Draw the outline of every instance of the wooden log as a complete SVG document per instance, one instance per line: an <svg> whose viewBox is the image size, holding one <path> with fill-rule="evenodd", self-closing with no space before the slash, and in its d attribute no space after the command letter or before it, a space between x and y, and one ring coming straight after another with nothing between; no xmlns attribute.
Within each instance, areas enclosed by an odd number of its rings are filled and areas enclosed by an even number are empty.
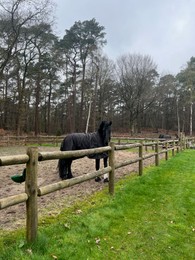
<svg viewBox="0 0 195 260"><path fill-rule="evenodd" d="M143 160L146 160L155 156L156 156L156 153L149 153L151 154L143 155Z"/></svg>
<svg viewBox="0 0 195 260"><path fill-rule="evenodd" d="M175 142L173 141L172 154L173 157L175 154Z"/></svg>
<svg viewBox="0 0 195 260"><path fill-rule="evenodd" d="M76 177L71 179L65 180L55 183L42 187L41 186L38 190L38 196L42 196L64 188L72 186L94 178L98 176L100 176L111 171L111 167L109 166L107 167L102 169L94 172L85 174L81 176Z"/></svg>
<svg viewBox="0 0 195 260"><path fill-rule="evenodd" d="M115 169L122 168L120 167L128 166L130 164L136 163L140 161L141 159L142 158L137 158L133 160L127 160L120 163L115 163Z"/></svg>
<svg viewBox="0 0 195 260"><path fill-rule="evenodd" d="M165 156L165 160L168 160L169 156L168 155L168 151L166 149Z"/></svg>
<svg viewBox="0 0 195 260"><path fill-rule="evenodd" d="M77 150L71 151L67 151L49 152L43 152L39 153L38 158L39 161L50 160L56 159L73 158L77 158L86 156L91 154L95 154L110 151L111 149L111 147L109 146L105 146L105 147L89 149Z"/></svg>
<svg viewBox="0 0 195 260"><path fill-rule="evenodd" d="M143 146L153 146L157 144L157 142L148 142L143 144L145 145Z"/></svg>
<svg viewBox="0 0 195 260"><path fill-rule="evenodd" d="M159 150L159 155L165 153L167 151L165 150L161 150L160 152Z"/></svg>
<svg viewBox="0 0 195 260"><path fill-rule="evenodd" d="M159 146L158 141L155 145L155 165L158 166L159 164Z"/></svg>
<svg viewBox="0 0 195 260"><path fill-rule="evenodd" d="M29 160L29 156L27 154L23 154L21 155L16 155L8 156L4 156L0 157L0 166L5 166L9 165L22 164L27 163Z"/></svg>
<svg viewBox="0 0 195 260"><path fill-rule="evenodd" d="M136 137L134 138L126 136L120 137L116 136L112 136L111 141L112 139L123 140L130 140L131 142L131 140L135 141L137 140L140 141L138 140L147 141L156 141L160 139L158 138L140 138Z"/></svg>
<svg viewBox="0 0 195 260"><path fill-rule="evenodd" d="M114 193L114 187L115 171L115 156L114 149L115 147L113 141L111 144L110 142L111 149L112 150L108 152L109 158L109 164L111 168L111 171L109 173L109 192L112 196Z"/></svg>
<svg viewBox="0 0 195 260"><path fill-rule="evenodd" d="M139 164L139 175L140 177L143 173L143 143L139 148L139 159L140 157Z"/></svg>
<svg viewBox="0 0 195 260"><path fill-rule="evenodd" d="M168 152L168 143L166 142L165 146L166 146L165 159L166 160L168 160L169 155Z"/></svg>
<svg viewBox="0 0 195 260"><path fill-rule="evenodd" d="M28 242L32 242L36 239L37 235L38 223L38 215L37 194L37 181L38 161L38 148L36 147L28 148L27 153L30 159L26 167L26 176L25 187L25 191L28 195L28 199L26 202L26 212L27 216L26 221L26 237Z"/></svg>
<svg viewBox="0 0 195 260"><path fill-rule="evenodd" d="M139 143L135 143L137 144L131 144L119 145L115 145L115 150L123 150L127 149L136 148L142 145Z"/></svg>
<svg viewBox="0 0 195 260"><path fill-rule="evenodd" d="M25 193L21 193L21 194L10 196L9 197L0 199L0 209L2 209L8 207L24 202L28 199L28 195Z"/></svg>

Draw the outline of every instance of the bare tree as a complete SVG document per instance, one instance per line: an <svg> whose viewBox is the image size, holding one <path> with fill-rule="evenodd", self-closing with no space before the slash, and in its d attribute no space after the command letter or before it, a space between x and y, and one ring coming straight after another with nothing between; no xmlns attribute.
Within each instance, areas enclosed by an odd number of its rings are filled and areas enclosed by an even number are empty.
<svg viewBox="0 0 195 260"><path fill-rule="evenodd" d="M114 63L110 60L106 56L99 52L93 55L90 63L87 68L86 78L85 83L86 84L88 78L88 91L85 92L85 99L88 104L89 101L89 107L90 115L88 112L88 122L89 120L91 125L92 131L95 131L97 127L97 122L107 118L111 119L112 110L115 105L116 93L116 86L114 72Z"/></svg>
<svg viewBox="0 0 195 260"><path fill-rule="evenodd" d="M120 98L128 114L129 127L133 133L135 130L140 131L141 116L143 112L149 108L154 101L155 96L153 91L155 84L156 79L158 75L156 71L156 66L152 60L150 56L145 56L137 54L128 54L120 57L117 61L117 70L118 82L119 90L118 88Z"/></svg>
<svg viewBox="0 0 195 260"><path fill-rule="evenodd" d="M0 22L1 20L0 27L0 39L1 43L0 54L0 75L2 75L4 69L7 63L11 57L19 51L15 47L18 43L19 37L21 33L22 28L34 25L39 23L45 20L50 21L52 4L51 0L45 0L41 1L35 0L6 0L4 1L0 1Z"/></svg>
<svg viewBox="0 0 195 260"><path fill-rule="evenodd" d="M51 24L54 22L51 18L52 1L50 0L37 1L37 0L8 0L4 1L0 1L0 40L1 44L0 51L0 80L3 80L4 76L4 70L12 65L12 70L14 71L17 78L18 107L17 120L17 133L20 133L22 118L24 114L23 109L24 105L24 101L26 78L29 66L32 61L36 55L34 52L34 47L32 44L32 39L33 35L30 36L29 31L33 26L35 27L42 23L45 20Z"/></svg>

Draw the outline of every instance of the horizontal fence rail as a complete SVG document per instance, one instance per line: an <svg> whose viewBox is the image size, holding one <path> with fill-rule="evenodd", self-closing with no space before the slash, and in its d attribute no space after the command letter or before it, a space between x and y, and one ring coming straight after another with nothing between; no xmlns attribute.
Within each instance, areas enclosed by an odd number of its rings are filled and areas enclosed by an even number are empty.
<svg viewBox="0 0 195 260"><path fill-rule="evenodd" d="M94 178L98 176L100 176L106 173L108 173L112 170L110 166L107 167L100 170L90 173L86 173L88 174L83 175L67 180L63 181L59 181L59 182L42 187L38 189L38 196L42 196L58 190L65 188L70 187L83 182Z"/></svg>
<svg viewBox="0 0 195 260"><path fill-rule="evenodd" d="M144 160L154 157L156 166L159 166L159 155L164 153L166 161L169 155L169 151L172 151L172 156L175 156L175 150L178 152L188 147L188 143L192 144L194 142L194 138L189 139L186 138L182 140L159 140L143 139L135 140L140 142L128 143L130 141L136 141L129 138L119 138L115 137L112 139L116 140L116 143L111 142L109 146L97 148L73 151L39 152L37 147L28 147L26 154L10 156L4 156L0 157L0 166L4 166L20 164L26 164L26 169L25 192L20 194L0 199L0 209L12 206L26 201L26 238L28 242L32 242L37 238L38 220L38 214L37 197L41 196L75 185L102 175L109 172L109 181L108 186L110 194L114 194L114 181L115 169L117 169L134 163L138 163L138 174L141 176L143 172L143 164ZM38 161L54 160L66 158L74 158L83 157L92 154L102 153L104 152L108 152L109 160L109 166L105 168L70 179L57 182L41 187L37 187ZM138 149L138 157L134 159L130 159L119 163L115 160L115 151L120 150L125 150L127 149ZM144 147L150 147L155 151L148 154L143 154Z"/></svg>
<svg viewBox="0 0 195 260"><path fill-rule="evenodd" d="M0 202L0 209L1 209L11 206L27 201L28 197L29 196L25 193L21 193L21 194L10 196L6 198L1 199Z"/></svg>
<svg viewBox="0 0 195 260"><path fill-rule="evenodd" d="M7 156L0 157L0 166L5 166L19 164L23 164L28 162L29 160L29 156L26 154L22 154L24 155Z"/></svg>
<svg viewBox="0 0 195 260"><path fill-rule="evenodd" d="M55 152L50 152L46 153L46 152L39 153L38 158L39 161L50 160L57 159L70 158L74 158L83 157L87 155L101 153L106 152L111 150L111 147L109 146L105 146L105 147L89 149L79 150L70 151L66 151L62 152L63 151Z"/></svg>

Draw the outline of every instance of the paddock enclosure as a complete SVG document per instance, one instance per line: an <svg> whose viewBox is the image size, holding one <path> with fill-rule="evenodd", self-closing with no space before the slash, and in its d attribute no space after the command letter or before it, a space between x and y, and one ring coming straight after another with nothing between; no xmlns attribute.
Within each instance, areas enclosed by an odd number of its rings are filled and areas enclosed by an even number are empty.
<svg viewBox="0 0 195 260"><path fill-rule="evenodd" d="M137 166L138 174L141 176L143 172L144 162L148 159L153 158L154 163L157 167L159 164L159 160L164 157L167 160L171 156L172 156L193 144L194 140L193 138L187 138L180 140L156 140L140 138L139 139L135 139L124 137L113 137L109 146L99 148L75 151L69 151L65 152L57 151L41 151L36 147L28 147L26 153L17 154L2 156L0 156L0 167L6 167L22 165L27 169L26 179L23 192L13 195L0 198L0 209L5 209L18 204L26 204L26 238L29 243L35 240L37 236L38 224L38 213L39 209L38 202L38 197L42 198L44 195L51 194L55 191L63 190L78 184L78 186L87 181L94 181L95 177L108 173L109 177L108 190L111 195L114 194L114 185L116 177L115 174L119 168L134 164ZM86 173L79 175L72 179L59 181L56 174L56 179L53 178L52 183L48 183L45 185L41 185L37 182L39 174L39 165L47 161L56 161L61 158L77 157L97 153L101 153L104 152L108 152L109 156L109 166L96 171ZM117 159L117 152L128 150L130 152L126 153L126 159L119 162ZM134 151L134 157L128 156L132 150ZM51 173L49 168L47 174ZM47 142L45 138L43 142ZM59 138L57 142L60 142ZM92 161L94 160L86 159Z"/></svg>

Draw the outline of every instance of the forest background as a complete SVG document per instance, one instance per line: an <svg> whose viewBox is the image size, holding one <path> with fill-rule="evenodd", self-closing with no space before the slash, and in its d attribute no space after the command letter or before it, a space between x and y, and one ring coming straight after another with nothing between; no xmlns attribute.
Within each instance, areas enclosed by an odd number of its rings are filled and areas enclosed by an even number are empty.
<svg viewBox="0 0 195 260"><path fill-rule="evenodd" d="M64 37L60 38L55 34L54 27L55 22L54 13L54 5L52 0L44 0L40 1L34 0L0 0L0 124L0 128L18 135L27 134L46 134L59 135L71 132L95 131L100 120L106 119L113 120L113 131L118 132L127 132L133 134L139 132L144 128L149 128L156 132L160 129L172 130L192 135L193 131L195 90L195 58L191 57L184 68L175 75L170 74L160 75L157 70L157 65L149 55L133 53L126 53L120 56L114 62L103 52L106 44L106 32L104 26L99 24L95 18L83 21L76 21L69 29L65 29Z"/></svg>

